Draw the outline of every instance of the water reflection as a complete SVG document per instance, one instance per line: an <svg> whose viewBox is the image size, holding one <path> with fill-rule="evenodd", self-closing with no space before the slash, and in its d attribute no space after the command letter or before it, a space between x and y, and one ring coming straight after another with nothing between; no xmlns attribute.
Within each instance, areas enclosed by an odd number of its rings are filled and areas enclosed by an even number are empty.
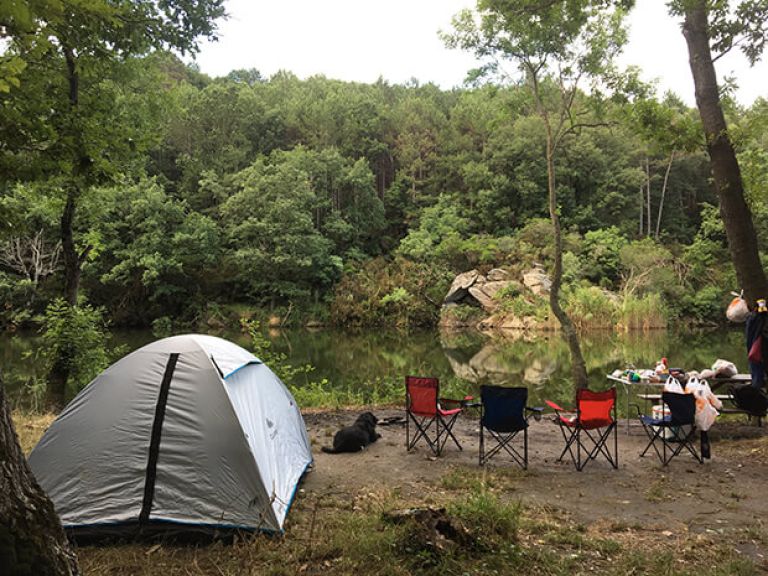
<svg viewBox="0 0 768 576"><path fill-rule="evenodd" d="M318 331L284 330L270 333L274 350L285 353L292 364L312 364L316 368L307 380L327 380L329 386L356 390L363 389L377 382L401 383L406 374L430 375L437 376L457 389L466 389L467 393L476 393L481 384L525 385L530 387L532 402L541 402L545 398L568 403L573 397L570 374L570 359L567 346L558 333L533 334L523 332L492 336L473 331L459 332L430 331L403 333L392 330L349 332L327 329ZM711 366L718 357L733 361L742 371L746 369L743 333L738 329L704 332L684 332L662 331L621 333L595 332L581 336L581 342L591 386L597 389L608 386L605 375L615 369L628 366L651 367L664 355L672 366L698 370ZM43 377L35 355L39 340L33 335L0 336L0 356L4 377L13 398L14 394L20 395L30 383ZM113 345L123 345L126 351L131 351L155 339L149 331L115 331L112 335ZM216 333L247 348L249 339L241 333Z"/></svg>

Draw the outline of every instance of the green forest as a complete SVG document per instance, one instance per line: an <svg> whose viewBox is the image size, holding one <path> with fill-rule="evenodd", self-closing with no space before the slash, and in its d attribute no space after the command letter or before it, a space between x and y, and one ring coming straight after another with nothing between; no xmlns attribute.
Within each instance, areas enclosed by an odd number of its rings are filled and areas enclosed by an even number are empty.
<svg viewBox="0 0 768 576"><path fill-rule="evenodd" d="M214 326L247 317L275 317L287 325L314 322L347 326L433 326L439 321L442 299L456 274L472 269L525 271L535 264L552 267L553 247L547 195L546 135L535 97L524 83L476 77L462 89L444 90L432 84L350 83L319 76L300 79L287 70L264 78L257 69L237 70L222 78L210 78L166 49L194 50L195 37L213 34L213 19L222 9L212 1L207 13L191 14L186 36L136 39L120 28L90 31L76 55L52 43L19 35L18 50L5 53L0 95L0 326L7 331L32 327L63 312L64 301L115 326L151 326L161 332L180 327ZM629 90L574 91L572 104L580 120L561 136L555 167L562 232L564 307L585 325L602 315L615 324L623 313L655 316L657 322L720 323L731 291L738 288L712 183L699 114L674 94L659 95L636 80ZM727 88L722 98L760 244L765 251L768 229L765 180L768 175L768 101L761 99L746 107L729 98ZM512 292L500 295L507 309L530 314L547 305ZM64 19L48 23L62 38L73 33ZM557 93L557 77L543 76L542 90Z"/></svg>

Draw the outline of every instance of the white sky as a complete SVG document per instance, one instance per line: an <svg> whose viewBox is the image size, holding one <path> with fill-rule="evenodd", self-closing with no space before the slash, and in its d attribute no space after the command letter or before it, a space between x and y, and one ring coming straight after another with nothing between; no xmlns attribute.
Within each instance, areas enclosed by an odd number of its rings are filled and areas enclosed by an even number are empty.
<svg viewBox="0 0 768 576"><path fill-rule="evenodd" d="M348 81L375 82L379 76L392 83L403 83L414 77L423 83L432 81L446 89L462 85L467 71L476 65L472 54L445 48L437 34L438 30L450 31L451 17L463 8L474 8L475 0L391 0L384 2L360 0L228 0L225 6L231 18L220 23L219 42L203 44L197 62L203 72L213 76L223 76L233 69L256 68L267 78L279 70L287 70L302 78L317 74ZM639 65L646 80L659 79L659 91L672 90L690 105L694 104L693 86L687 60L687 50L678 22L667 15L664 0L637 0L637 5L630 17L630 41L622 58L622 63ZM736 98L743 104L751 104L757 96L768 97L768 63L765 59L751 70L739 53L724 57L718 64L719 80L725 74L735 76L740 87Z"/></svg>

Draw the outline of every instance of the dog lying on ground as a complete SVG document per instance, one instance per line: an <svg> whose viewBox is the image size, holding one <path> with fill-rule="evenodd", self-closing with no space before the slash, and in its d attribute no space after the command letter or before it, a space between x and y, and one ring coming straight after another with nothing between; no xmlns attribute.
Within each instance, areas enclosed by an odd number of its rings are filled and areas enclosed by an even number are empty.
<svg viewBox="0 0 768 576"><path fill-rule="evenodd" d="M332 448L322 447L322 452L333 454L348 452L357 452L362 450L382 436L376 432L375 428L378 421L374 414L370 412L365 412L359 416L353 424L339 430L334 436Z"/></svg>

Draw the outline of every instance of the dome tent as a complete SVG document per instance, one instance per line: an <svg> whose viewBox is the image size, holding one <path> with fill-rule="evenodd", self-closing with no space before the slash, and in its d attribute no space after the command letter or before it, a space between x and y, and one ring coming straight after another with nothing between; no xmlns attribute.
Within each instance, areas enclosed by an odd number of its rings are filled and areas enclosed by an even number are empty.
<svg viewBox="0 0 768 576"><path fill-rule="evenodd" d="M299 480L313 460L303 418L290 392L270 369L249 352L226 340L206 335L180 335L156 341L129 354L101 373L67 406L30 454L29 461L37 480L51 498L65 528L76 534L98 534L133 528L234 528L281 531Z"/></svg>

